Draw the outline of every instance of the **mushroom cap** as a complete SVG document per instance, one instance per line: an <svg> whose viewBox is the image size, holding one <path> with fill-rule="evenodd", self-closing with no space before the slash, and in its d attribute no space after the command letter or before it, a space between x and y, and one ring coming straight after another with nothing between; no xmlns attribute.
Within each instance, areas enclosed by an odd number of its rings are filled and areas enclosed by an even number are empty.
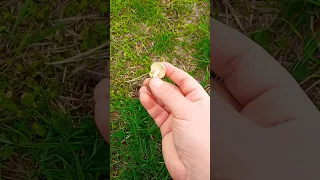
<svg viewBox="0 0 320 180"><path fill-rule="evenodd" d="M151 70L149 74L152 78L153 76L153 74L157 71L159 71L159 74L158 72L157 77L162 78L165 76L166 72L166 68L162 63L158 62L154 62L151 66Z"/></svg>

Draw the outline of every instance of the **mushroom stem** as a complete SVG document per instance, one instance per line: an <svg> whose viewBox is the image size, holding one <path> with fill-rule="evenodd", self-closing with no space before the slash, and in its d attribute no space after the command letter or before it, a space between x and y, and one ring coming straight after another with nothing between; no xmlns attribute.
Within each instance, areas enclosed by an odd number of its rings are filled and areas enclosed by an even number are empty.
<svg viewBox="0 0 320 180"><path fill-rule="evenodd" d="M160 72L160 70L156 70L153 75L153 77L158 77L158 75Z"/></svg>

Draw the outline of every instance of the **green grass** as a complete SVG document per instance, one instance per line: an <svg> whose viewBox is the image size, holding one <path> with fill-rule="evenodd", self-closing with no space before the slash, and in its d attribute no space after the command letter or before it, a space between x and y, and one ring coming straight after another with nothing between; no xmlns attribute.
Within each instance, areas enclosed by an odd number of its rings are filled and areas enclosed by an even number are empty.
<svg viewBox="0 0 320 180"><path fill-rule="evenodd" d="M109 176L109 165L111 169L111 178L124 179L169 179L169 175L163 163L160 134L158 129L138 100L138 91L149 70L151 63L155 61L168 61L185 70L193 76L208 90L209 78L209 1L191 0L172 1L140 0L111 0L110 10L112 18L110 32L107 23L108 4L101 0L70 0L68 4L63 1L57 7L55 1L36 1L32 0L18 1L2 0L0 4L0 155L0 179L96 179ZM268 51L288 69L307 92L316 105L320 107L318 84L320 59L318 48L320 26L318 1L287 0L279 2L268 0L251 4L243 0L237 0L232 4L235 12L245 30L244 32ZM107 39L111 41L111 149L108 148L98 132L93 121L93 102L92 98L93 88L105 75L105 58L108 54ZM232 27L239 29L239 25L231 15L229 22ZM226 4L222 1L218 1L221 5L214 8L218 11L225 11ZM222 22L227 20L219 13L214 13ZM251 25L248 20L251 14L254 18ZM109 164L109 151L111 155Z"/></svg>
<svg viewBox="0 0 320 180"><path fill-rule="evenodd" d="M320 20L319 15L320 5L319 1L313 0L282 0L284 1L268 0L258 1L255 3L247 3L247 1L237 0L230 4L233 8L231 13L230 6L223 1L215 1L215 8L211 11L212 16L226 23L227 19L222 14L230 14L228 21L230 26L237 29L248 36L260 45L281 63L301 85L308 95L320 110L320 99L319 82L318 82L320 70L319 42L320 38ZM239 18L237 23L235 17Z"/></svg>
<svg viewBox="0 0 320 180"><path fill-rule="evenodd" d="M32 0L20 1L5 0L0 2L0 124L0 179L97 179L109 176L109 149L97 130L93 118L93 102L92 98L93 88L105 75L105 61L104 57L109 53L107 48L92 51L96 47L106 43L110 36L106 22L107 18L108 6L104 1L97 0L91 1L63 1L57 6L56 1L36 1ZM77 55L81 55L68 62L61 61ZM84 57L82 53L92 50Z"/></svg>
<svg viewBox="0 0 320 180"><path fill-rule="evenodd" d="M158 128L140 103L138 96L138 92L144 79L146 78L152 62L159 61L165 61L170 62L186 71L192 75L208 90L209 80L209 73L208 68L210 55L209 54L209 2L193 0L173 1L139 0L111 0L111 7L111 123L111 178L116 179L169 179L170 177L165 167L161 151L161 136Z"/></svg>

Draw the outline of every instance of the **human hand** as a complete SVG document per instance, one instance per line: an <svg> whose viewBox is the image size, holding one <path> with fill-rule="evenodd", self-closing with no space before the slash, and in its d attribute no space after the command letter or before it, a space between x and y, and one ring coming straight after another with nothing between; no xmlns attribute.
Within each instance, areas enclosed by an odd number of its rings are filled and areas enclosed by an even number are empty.
<svg viewBox="0 0 320 180"><path fill-rule="evenodd" d="M107 143L110 143L110 120L109 116L110 112L110 107L108 102L110 101L110 90L109 92L110 84L110 78L106 78L99 82L99 83L95 88L94 92L95 110L94 115L95 113L95 122L101 134Z"/></svg>
<svg viewBox="0 0 320 180"><path fill-rule="evenodd" d="M211 68L216 74L224 79L224 84L212 79L211 84L211 96L213 104L211 108L212 117L212 131L213 142L211 150L214 160L211 165L213 175L217 178L244 179L315 179L319 179L320 173L318 169L320 161L319 133L320 123L319 113L313 104L289 73L258 45L243 35L211 18Z"/></svg>
<svg viewBox="0 0 320 180"><path fill-rule="evenodd" d="M140 101L149 114L161 130L162 138L162 148L164 160L167 168L172 178L177 180L184 179L199 179L204 180L210 178L210 97L198 82L187 73L168 63L163 63L166 67L166 76L170 78L177 86L163 81L158 78L149 78L144 81L143 86L140 90Z"/></svg>

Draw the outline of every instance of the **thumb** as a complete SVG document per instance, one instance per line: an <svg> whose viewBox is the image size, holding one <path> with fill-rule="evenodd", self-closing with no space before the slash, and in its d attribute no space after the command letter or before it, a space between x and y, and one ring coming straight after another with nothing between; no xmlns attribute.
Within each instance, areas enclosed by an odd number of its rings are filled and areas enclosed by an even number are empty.
<svg viewBox="0 0 320 180"><path fill-rule="evenodd" d="M166 82L165 82L159 78L152 78L150 81L150 86L149 86L152 92L156 98L163 102L164 105L170 109L171 113L175 116L181 116L186 113L185 112L190 101L185 98L179 91L170 84Z"/></svg>

